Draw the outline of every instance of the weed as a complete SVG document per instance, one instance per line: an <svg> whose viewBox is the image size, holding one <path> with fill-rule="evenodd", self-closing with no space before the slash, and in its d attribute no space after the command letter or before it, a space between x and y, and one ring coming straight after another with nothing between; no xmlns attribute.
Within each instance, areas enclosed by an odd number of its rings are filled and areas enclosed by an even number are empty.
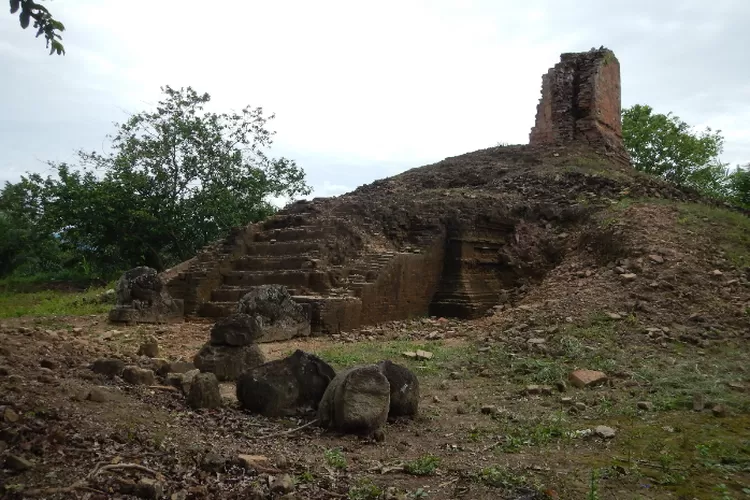
<svg viewBox="0 0 750 500"><path fill-rule="evenodd" d="M439 464L440 460L438 457L428 454L411 461L406 462L404 465L404 471L409 474L419 476L428 476L434 474Z"/></svg>
<svg viewBox="0 0 750 500"><path fill-rule="evenodd" d="M353 486L349 489L348 496L349 500L377 500L383 493L382 489L368 479L360 480L357 485Z"/></svg>
<svg viewBox="0 0 750 500"><path fill-rule="evenodd" d="M312 483L315 481L315 477L313 473L309 471L305 471L297 476L296 478L296 482L299 483Z"/></svg>
<svg viewBox="0 0 750 500"><path fill-rule="evenodd" d="M598 473L596 469L592 469L590 477L589 488L586 499L589 500L599 500L600 498L598 490Z"/></svg>
<svg viewBox="0 0 750 500"><path fill-rule="evenodd" d="M336 469L342 470L347 468L347 461L345 457L340 449L329 449L324 451L324 457L328 465Z"/></svg>
<svg viewBox="0 0 750 500"><path fill-rule="evenodd" d="M527 485L528 481L526 477L522 475L517 475L506 469L495 466L485 468L481 469L478 473L474 475L474 479L490 487L508 489L513 489Z"/></svg>

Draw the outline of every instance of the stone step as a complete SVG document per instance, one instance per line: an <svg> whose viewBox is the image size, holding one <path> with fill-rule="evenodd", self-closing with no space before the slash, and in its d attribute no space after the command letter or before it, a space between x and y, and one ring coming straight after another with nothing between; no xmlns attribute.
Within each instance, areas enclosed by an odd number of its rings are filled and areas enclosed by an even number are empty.
<svg viewBox="0 0 750 500"><path fill-rule="evenodd" d="M312 252L319 252L324 249L324 242L320 240L311 240L309 241L300 241L278 242L273 243L269 242L255 242L247 247L246 254L252 256L297 256L303 254L308 254Z"/></svg>
<svg viewBox="0 0 750 500"><path fill-rule="evenodd" d="M229 271L224 274L224 285L240 287L245 286L253 286L273 284L305 288L319 292L323 292L330 289L330 280L327 273L315 271L292 270L294 271Z"/></svg>
<svg viewBox="0 0 750 500"><path fill-rule="evenodd" d="M323 239L326 235L326 231L318 226L310 225L306 225L287 228L265 230L254 235L254 241L259 242L267 242L273 240L277 242L297 241L308 240L316 240Z"/></svg>
<svg viewBox="0 0 750 500"><path fill-rule="evenodd" d="M246 294L253 289L250 287L234 286L224 285L211 291L211 301L216 302L237 302ZM288 292L292 295L300 293L296 288L287 288Z"/></svg>
<svg viewBox="0 0 750 500"><path fill-rule="evenodd" d="M296 214L280 214L274 215L266 219L262 224L264 230L285 228L299 226L309 225L313 218L313 214L309 212L304 212Z"/></svg>
<svg viewBox="0 0 750 500"><path fill-rule="evenodd" d="M201 305L198 310L198 315L203 317L216 318L224 317L237 312L237 301L225 302L212 301L210 302L206 302Z"/></svg>
<svg viewBox="0 0 750 500"><path fill-rule="evenodd" d="M311 269L315 267L313 263L316 256L312 254L304 254L297 256L272 257L250 256L245 256L233 261L233 269L241 271L259 271L282 270L297 270L310 268Z"/></svg>

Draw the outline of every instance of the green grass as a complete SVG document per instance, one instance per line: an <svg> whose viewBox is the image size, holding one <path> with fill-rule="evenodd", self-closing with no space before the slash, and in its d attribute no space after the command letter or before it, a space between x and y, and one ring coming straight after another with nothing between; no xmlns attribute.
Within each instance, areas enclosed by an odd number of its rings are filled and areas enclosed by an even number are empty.
<svg viewBox="0 0 750 500"><path fill-rule="evenodd" d="M329 449L324 451L324 457L327 464L331 467L335 469L343 470L347 468L347 462L346 458L340 449Z"/></svg>
<svg viewBox="0 0 750 500"><path fill-rule="evenodd" d="M404 471L408 474L418 476L429 476L434 474L440 462L440 458L433 455L424 455L414 460L406 462L404 465Z"/></svg>
<svg viewBox="0 0 750 500"><path fill-rule="evenodd" d="M364 341L348 344L337 345L320 352L319 356L337 369L362 364L376 363L386 359L390 359L397 363L406 365L420 375L425 374L436 374L448 370L471 352L475 351L476 347L465 345L446 345L443 341L425 342L396 341L387 342L381 341ZM433 358L429 360L417 360L405 357L402 352L422 350L433 353Z"/></svg>
<svg viewBox="0 0 750 500"><path fill-rule="evenodd" d="M113 305L106 303L99 303L95 300L97 296L106 291L106 287L91 288L83 292L69 292L50 290L31 292L22 292L4 291L0 292L0 318L7 318L27 316L45 316L60 315L75 316L106 313Z"/></svg>

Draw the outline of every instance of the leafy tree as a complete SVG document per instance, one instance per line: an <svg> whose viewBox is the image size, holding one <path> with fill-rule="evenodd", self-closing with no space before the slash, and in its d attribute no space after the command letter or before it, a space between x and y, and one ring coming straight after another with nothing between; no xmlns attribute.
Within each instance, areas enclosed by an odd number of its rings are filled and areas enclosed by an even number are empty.
<svg viewBox="0 0 750 500"><path fill-rule="evenodd" d="M66 29L63 24L55 19L46 7L37 3L32 0L9 0L10 6L10 13L14 14L20 10L19 21L22 28L26 29L29 25L32 18L34 21L33 28L37 29L36 38L44 34L46 41L46 45L50 50L50 55L54 53L61 54L65 54L64 46L60 41L62 38L60 33Z"/></svg>
<svg viewBox="0 0 750 500"><path fill-rule="evenodd" d="M748 164L743 167L739 166L729 175L729 187L730 197L733 202L750 209L750 164Z"/></svg>
<svg viewBox="0 0 750 500"><path fill-rule="evenodd" d="M726 192L726 166L720 162L719 157L723 149L724 140L720 132L707 128L702 132L694 132L690 126L672 113L666 115L654 113L651 107L644 105L636 105L624 110L622 116L623 136L626 147L630 153L633 165L636 169L659 176L678 185L693 187L710 196L724 196Z"/></svg>
<svg viewBox="0 0 750 500"><path fill-rule="evenodd" d="M259 220L275 212L268 198L276 196L293 197L310 191L304 180L304 172L292 161L284 158L270 159L265 152L272 143L273 134L266 127L268 121L261 108L246 107L238 113L221 114L205 111L210 95L198 93L191 88L175 90L168 86L162 89L164 96L154 110L135 114L117 128L109 154L80 151L78 169L66 164L50 164L58 175L46 178L33 174L22 179L20 186L6 186L6 190L18 189L29 195L38 193L41 209L39 227L48 234L57 234L63 248L101 272L109 274L142 264L160 269L193 256L199 248L224 235L232 227Z"/></svg>

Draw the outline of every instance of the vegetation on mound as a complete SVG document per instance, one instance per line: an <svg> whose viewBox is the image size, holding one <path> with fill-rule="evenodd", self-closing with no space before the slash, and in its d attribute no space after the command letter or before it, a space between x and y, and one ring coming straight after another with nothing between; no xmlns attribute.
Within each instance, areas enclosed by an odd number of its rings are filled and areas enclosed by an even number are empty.
<svg viewBox="0 0 750 500"><path fill-rule="evenodd" d="M77 316L104 313L111 309L114 298L106 295L108 287L93 287L81 292L74 292L54 290L46 290L27 292L17 292L14 286L4 287L0 283L0 318L9 318L27 316L43 317L48 316Z"/></svg>

